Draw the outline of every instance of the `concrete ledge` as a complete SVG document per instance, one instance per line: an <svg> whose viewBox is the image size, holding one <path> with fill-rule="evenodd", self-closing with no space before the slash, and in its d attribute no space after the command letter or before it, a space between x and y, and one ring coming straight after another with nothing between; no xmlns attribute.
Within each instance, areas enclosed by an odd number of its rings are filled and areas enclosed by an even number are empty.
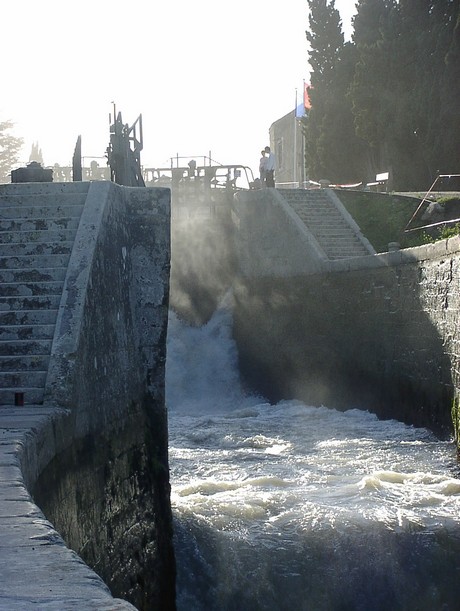
<svg viewBox="0 0 460 611"><path fill-rule="evenodd" d="M89 609L102 610L135 609L129 602L113 598L107 586L81 559L78 555L67 547L59 534L35 504L26 487L26 481L30 484L56 446L56 432L65 425L66 410L39 406L17 408L0 408L0 610L10 611L34 608L46 610Z"/></svg>
<svg viewBox="0 0 460 611"><path fill-rule="evenodd" d="M324 263L322 271L340 273L339 272L375 269L383 267L391 267L414 263L415 262L431 261L434 259L441 259L448 256L457 255L460 253L460 236L455 236L451 238L420 246L383 253L379 253L372 256L366 256L334 261L328 261Z"/></svg>
<svg viewBox="0 0 460 611"><path fill-rule="evenodd" d="M247 277L261 277L274 275L288 277L300 274L308 274L320 272L327 261L325 253L309 230L275 189L261 189L263 190L236 193L232 211L235 224L238 228L235 239L237 245L236 249L240 270Z"/></svg>

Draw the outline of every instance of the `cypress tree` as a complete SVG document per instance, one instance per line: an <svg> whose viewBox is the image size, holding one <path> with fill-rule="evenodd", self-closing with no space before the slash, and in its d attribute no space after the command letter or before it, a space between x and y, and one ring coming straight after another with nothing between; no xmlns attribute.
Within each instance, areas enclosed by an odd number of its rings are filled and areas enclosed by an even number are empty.
<svg viewBox="0 0 460 611"><path fill-rule="evenodd" d="M372 180L377 173L387 171L394 177L393 159L391 154L389 131L395 120L395 107L397 103L394 76L396 68L395 64L394 47L396 37L394 22L397 5L394 0L359 0L353 24L354 28L353 40L356 46L357 58L355 73L350 89L350 97L356 132L362 138L369 144L368 171L368 180Z"/></svg>
<svg viewBox="0 0 460 611"><path fill-rule="evenodd" d="M435 151L439 160L438 169L443 174L460 174L460 115L459 111L460 89L460 0L451 3L444 17L450 36L447 52L444 58L444 68L441 80L441 86L439 122L433 140L436 144Z"/></svg>
<svg viewBox="0 0 460 611"><path fill-rule="evenodd" d="M371 166L391 171L394 181L392 186L397 189L423 189L430 185L445 157L446 143L445 125L455 123L451 92L458 82L458 74L447 75L445 59L452 36L452 14L459 0L360 0L357 6L357 14L354 20L354 41L357 47L358 59L351 95L357 133L370 143L372 153ZM458 64L458 55L450 68L455 74Z"/></svg>
<svg viewBox="0 0 460 611"><path fill-rule="evenodd" d="M307 175L315 179L327 178L337 183L362 180L362 153L363 143L356 137L350 103L347 96L349 84L354 71L355 58L353 46L349 43L345 44L339 12L336 10L334 0L309 0L309 29L306 34L309 45L309 62L312 69L310 98L312 106L304 123Z"/></svg>

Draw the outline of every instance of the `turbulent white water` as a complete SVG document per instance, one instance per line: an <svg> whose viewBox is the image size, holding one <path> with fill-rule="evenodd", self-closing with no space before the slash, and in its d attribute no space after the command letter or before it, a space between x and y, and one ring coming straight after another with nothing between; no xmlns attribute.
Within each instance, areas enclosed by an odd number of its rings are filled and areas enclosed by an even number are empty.
<svg viewBox="0 0 460 611"><path fill-rule="evenodd" d="M167 403L169 411L170 459L178 570L178 609L183 610L302 610L323 611L412 609L416 610L459 609L460 591L460 483L454 445L437 440L429 431L408 426L395 421L380 421L368 412L351 409L346 412L307 406L297 401L283 401L273 407L259 397L245 396L239 381L236 349L231 337L231 313L222 307L204 328L190 328L171 315L168 336L167 379Z"/></svg>

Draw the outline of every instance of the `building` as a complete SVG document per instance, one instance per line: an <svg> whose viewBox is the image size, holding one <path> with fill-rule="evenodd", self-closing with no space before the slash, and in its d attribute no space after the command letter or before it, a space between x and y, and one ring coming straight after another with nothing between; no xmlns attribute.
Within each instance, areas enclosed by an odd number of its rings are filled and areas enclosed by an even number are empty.
<svg viewBox="0 0 460 611"><path fill-rule="evenodd" d="M307 179L305 175L304 144L304 138L302 128L302 121L295 109L273 123L270 127L269 132L270 146L276 157L275 176L276 186L286 188L297 188L302 187Z"/></svg>

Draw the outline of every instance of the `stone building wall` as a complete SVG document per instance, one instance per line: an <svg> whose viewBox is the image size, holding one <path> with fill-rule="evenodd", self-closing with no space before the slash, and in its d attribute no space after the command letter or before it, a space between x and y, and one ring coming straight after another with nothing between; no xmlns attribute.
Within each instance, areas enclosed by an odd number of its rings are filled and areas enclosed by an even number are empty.
<svg viewBox="0 0 460 611"><path fill-rule="evenodd" d="M305 174L304 149L304 139L301 119L297 117L295 111L293 110L273 123L269 128L270 146L275 156L275 179L276 185L280 187L295 188L304 182L307 178Z"/></svg>

